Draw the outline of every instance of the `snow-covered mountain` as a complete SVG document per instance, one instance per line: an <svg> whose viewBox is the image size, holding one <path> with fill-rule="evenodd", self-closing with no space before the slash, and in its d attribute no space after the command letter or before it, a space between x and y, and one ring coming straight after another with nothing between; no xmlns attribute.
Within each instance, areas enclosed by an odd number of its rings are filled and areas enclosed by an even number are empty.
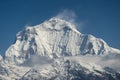
<svg viewBox="0 0 120 80"><path fill-rule="evenodd" d="M59 18L54 17L49 20L46 21L39 25L37 25L33 27L27 27L22 31L19 32L16 36L16 42L8 48L8 49L5 54L6 60L7 61L10 63L16 63L20 64L27 60L27 59L31 58L32 55L36 55L45 56L51 58L57 58L63 56L72 56L79 55L92 54L99 55L107 53L112 51L114 52L111 47L108 46L103 40L99 38L95 38L94 36L80 33L75 27L76 27L74 24Z"/></svg>
<svg viewBox="0 0 120 80"><path fill-rule="evenodd" d="M41 24L34 26L29 26L27 27L16 35L16 39L15 43L10 46L7 50L5 54L5 58L3 59L0 55L0 79L5 80L16 80L14 79L21 80L72 80L120 80L120 67L119 69L120 63L119 65L120 57L120 50L111 47L107 45L107 44L104 40L100 39L88 34L83 34L79 32L76 28L76 25L68 21L61 19L57 17L54 17L46 21Z"/></svg>

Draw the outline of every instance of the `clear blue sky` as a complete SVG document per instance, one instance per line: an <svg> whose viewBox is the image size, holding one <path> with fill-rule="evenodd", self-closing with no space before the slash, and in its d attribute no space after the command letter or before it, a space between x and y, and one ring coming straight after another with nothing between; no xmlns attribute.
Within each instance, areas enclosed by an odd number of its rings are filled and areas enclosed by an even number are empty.
<svg viewBox="0 0 120 80"><path fill-rule="evenodd" d="M16 33L24 28L25 25L32 25L39 24L45 20L50 18L56 15L62 10L67 9L75 11L78 17L77 20L83 23L81 33L84 33L91 34L97 37L104 39L110 46L120 49L120 0L0 0L0 53L2 53L2 55L5 51L15 40Z"/></svg>

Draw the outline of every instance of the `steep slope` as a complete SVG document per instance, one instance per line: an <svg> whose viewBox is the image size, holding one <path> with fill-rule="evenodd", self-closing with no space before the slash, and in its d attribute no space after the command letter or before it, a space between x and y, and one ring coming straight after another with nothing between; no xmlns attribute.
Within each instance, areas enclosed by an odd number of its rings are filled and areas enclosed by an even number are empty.
<svg viewBox="0 0 120 80"><path fill-rule="evenodd" d="M31 69L29 67L25 67L13 65L10 65L3 62L0 62L0 80L15 80L20 78L21 77Z"/></svg>
<svg viewBox="0 0 120 80"><path fill-rule="evenodd" d="M119 80L120 78L120 62L119 64L120 58L120 50L109 47L106 43L106 42L99 38L95 38L94 36L80 33L75 27L76 27L74 24L59 18L54 17L52 18L42 23L42 24L31 27L27 27L22 31L18 32L15 43L10 46L7 50L5 54L5 59L0 56L0 79L3 80Z"/></svg>
<svg viewBox="0 0 120 80"><path fill-rule="evenodd" d="M0 61L4 60L3 59L3 58L0 54Z"/></svg>
<svg viewBox="0 0 120 80"><path fill-rule="evenodd" d="M37 25L33 27L27 27L22 31L19 32L16 37L16 42L8 48L8 49L5 54L6 59L5 60L10 63L13 64L19 64L23 63L28 59L30 59L32 55L36 55L45 56L51 58L57 58L63 56L73 56L77 55L94 54L99 55L112 52L112 53L116 53L117 51L117 50L112 50L114 49L110 47L101 39L93 37L95 36L90 35L82 34L74 27L77 27L73 24L67 21L54 17L47 21L46 21L39 25ZM119 49L118 51L119 52Z"/></svg>

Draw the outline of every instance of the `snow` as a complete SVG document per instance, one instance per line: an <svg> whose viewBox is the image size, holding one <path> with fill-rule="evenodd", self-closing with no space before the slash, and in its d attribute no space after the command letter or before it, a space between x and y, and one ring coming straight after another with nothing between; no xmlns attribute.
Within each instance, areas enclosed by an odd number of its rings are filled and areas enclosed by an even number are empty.
<svg viewBox="0 0 120 80"><path fill-rule="evenodd" d="M102 39L96 38L95 37L91 35L82 34L74 27L76 27L74 24L59 18L54 17L49 20L46 21L41 24L31 27L30 26L26 27L23 31L21 31L17 34L16 43L9 47L8 49L5 54L6 54L6 60L11 63L19 64L23 63L28 59L32 56L31 55L37 54L41 56L47 56L45 57L55 58L63 56L71 56L83 54L84 55L89 53L91 54L95 54L97 55L107 53L110 49L110 48Z"/></svg>
<svg viewBox="0 0 120 80"><path fill-rule="evenodd" d="M1 55L0 56L0 61L4 60L3 59Z"/></svg>
<svg viewBox="0 0 120 80"><path fill-rule="evenodd" d="M35 79L37 78L43 80L47 80L53 78L51 77L56 77L56 80L58 80L67 79L68 73L71 79L80 76L74 76L74 74L68 72L73 70L76 73L81 74L85 74L87 75L92 74L100 76L103 76L103 74L107 74L108 71L105 70L106 67L108 67L116 72L120 72L119 64L120 58L120 50L111 47L103 40L99 38L94 37L93 35L87 34L83 34L79 32L74 24L65 20L55 17L52 18L38 25L34 26L30 26L26 27L23 31L18 32L15 43L10 46L7 50L5 54L5 59L2 59L1 55L0 57L0 61L1 59L0 66L0 78L7 80L16 79L29 79L33 78Z"/></svg>

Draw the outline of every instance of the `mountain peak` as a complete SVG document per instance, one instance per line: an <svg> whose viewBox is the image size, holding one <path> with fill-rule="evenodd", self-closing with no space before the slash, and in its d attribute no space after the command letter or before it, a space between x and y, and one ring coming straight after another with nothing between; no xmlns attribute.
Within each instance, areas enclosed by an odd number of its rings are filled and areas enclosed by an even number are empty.
<svg viewBox="0 0 120 80"><path fill-rule="evenodd" d="M66 80L70 80L72 79L77 80L81 79L86 80L92 79L97 80L103 80L103 79L107 80L111 79L116 78L115 80L119 80L120 75L116 72L119 71L119 64L120 50L119 50L109 47L105 41L99 38L94 37L93 35L87 34L81 34L75 27L74 23L55 17L52 18L38 25L34 26L29 26L27 27L23 30L19 32L16 36L17 37L15 43L10 46L7 50L5 54L5 58L2 58L1 54L0 56L0 79L7 80L19 79L22 80L30 79L47 80L51 79L51 80L55 79ZM117 62L117 67L116 65Z"/></svg>
<svg viewBox="0 0 120 80"><path fill-rule="evenodd" d="M36 26L36 27L40 27L45 28L48 30L59 31L63 31L61 30L65 31L68 30L72 30L78 33L79 33L81 32L77 31L76 26L75 24L65 20L57 17L54 17L46 21L41 24Z"/></svg>
<svg viewBox="0 0 120 80"><path fill-rule="evenodd" d="M6 60L11 63L22 63L31 58L33 56L31 55L36 55L45 56L51 58L56 58L64 56L68 56L83 55L89 54L96 55L104 54L111 50L111 47L110 47L102 40L91 35L85 35L80 33L76 28L75 24L65 20L55 17L52 18L38 25L31 27L27 27L22 31L21 31L17 34L17 38L15 44L11 45L6 52Z"/></svg>

